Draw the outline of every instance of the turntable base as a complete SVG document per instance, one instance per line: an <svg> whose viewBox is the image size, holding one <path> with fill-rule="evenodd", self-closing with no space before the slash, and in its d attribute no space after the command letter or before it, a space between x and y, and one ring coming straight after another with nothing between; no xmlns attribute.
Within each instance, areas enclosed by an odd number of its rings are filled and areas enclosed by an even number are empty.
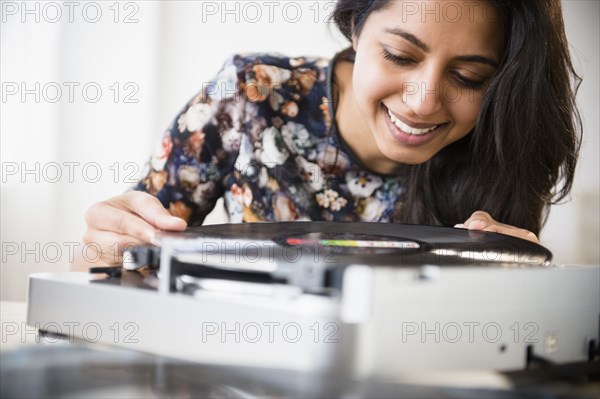
<svg viewBox="0 0 600 399"><path fill-rule="evenodd" d="M112 398L116 397L159 398L165 397L176 398L265 398L288 397L316 398L331 397L378 398L533 398L596 398L600 388L600 370L596 369L595 380L582 382L584 372L573 374L574 366L570 372L557 373L550 370L541 371L524 371L517 374L490 374L486 380L497 382L487 387L477 383L478 374L468 375L463 374L463 379L470 381L471 387L452 386L434 378L414 378L398 383L387 383L375 381L359 381L340 378L334 379L314 374L274 370L258 370L250 368L205 365L185 362L119 349L111 349L72 344L30 346L16 351L2 353L0 360L0 398ZM456 381L456 375L446 374L445 382ZM508 385L504 387L498 386L497 381L506 381Z"/></svg>

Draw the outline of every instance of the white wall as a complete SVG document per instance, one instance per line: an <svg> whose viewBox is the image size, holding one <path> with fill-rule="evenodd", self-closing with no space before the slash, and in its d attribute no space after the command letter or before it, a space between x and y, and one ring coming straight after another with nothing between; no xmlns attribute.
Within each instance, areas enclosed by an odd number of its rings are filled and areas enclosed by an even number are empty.
<svg viewBox="0 0 600 399"><path fill-rule="evenodd" d="M69 21L69 9L61 2L28 2L26 6L35 13L23 16L21 2L2 1L0 72L3 87L0 113L2 178L1 203L2 262L0 270L2 300L21 300L25 298L27 274L34 272L67 270L70 246L79 241L84 230L83 213L92 203L124 191L129 185L126 176L134 171L133 181L158 138L179 109L219 68L226 57L235 52L276 51L290 55L331 55L346 44L331 24L323 23L332 8L332 1L276 1L270 17L268 5L261 2L226 2L226 8L235 12L227 15L221 2L181 1L162 2L154 1L119 2L117 23L114 2L82 2L73 11L73 22ZM598 117L599 83L598 37L599 2L568 0L564 4L569 35L578 67L584 77L580 95L586 134L582 160L572 201L553 210L541 240L554 252L557 263L598 263L599 216L598 212L599 168ZM24 82L29 90L40 81L40 102L29 93L22 102L20 94L9 95L11 89ZM71 103L66 82L78 83ZM100 87L103 95L92 104L93 86ZM62 86L62 98L53 104L56 85ZM22 176L23 167L34 169L38 162L39 170ZM103 12L98 22L94 22L97 7ZM249 3L258 4L262 17L258 15ZM86 83L90 87L85 98L82 88ZM114 96L117 86L121 97L115 102ZM136 103L124 102L128 93ZM63 15L55 22L57 8ZM40 22L35 21L36 3ZM123 22L127 16L137 21ZM56 179L57 169L63 174Z"/></svg>
<svg viewBox="0 0 600 399"><path fill-rule="evenodd" d="M69 9L60 2L26 2L26 8L34 13L22 14L22 2L2 2L2 71L3 97L1 114L2 152L2 175L1 222L2 242L1 291L2 299L25 299L27 275L32 272L67 270L70 257L84 232L82 215L91 203L126 190L123 174L129 171L125 164L132 161L140 165L150 150L151 136L159 122L156 117L159 47L153 44L159 41L160 3L141 3L136 15L138 23L124 24L120 14L116 24L109 2L82 3L75 9L70 20ZM123 97L137 88L140 90L133 96L137 103L125 102ZM6 89L14 84L19 85L19 93L10 96ZM21 98L22 84L34 93ZM40 88L36 99L36 81ZM114 98L118 88L120 98ZM33 172L23 174L25 168ZM16 6L17 14L11 15Z"/></svg>
<svg viewBox="0 0 600 399"><path fill-rule="evenodd" d="M580 160L571 202L552 208L551 214L542 236L543 243L553 251L556 259L561 263L598 263L600 258L600 228L599 171L600 145L599 134L600 130L599 115L600 85L599 81L600 69L599 50L600 30L598 24L600 17L600 2L581 0L562 0L567 33L576 67L583 80L578 96L578 102L583 119L584 137Z"/></svg>

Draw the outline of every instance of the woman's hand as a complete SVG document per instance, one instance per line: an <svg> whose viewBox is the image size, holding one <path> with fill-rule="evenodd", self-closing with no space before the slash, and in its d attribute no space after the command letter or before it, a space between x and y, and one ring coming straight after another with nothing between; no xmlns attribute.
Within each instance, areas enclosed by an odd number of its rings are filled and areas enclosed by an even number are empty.
<svg viewBox="0 0 600 399"><path fill-rule="evenodd" d="M531 241L539 244L539 241L537 237L534 233L527 230L500 223L494 220L487 212L481 211L475 211L463 224L458 224L454 227L463 228L470 230L479 230L504 234Z"/></svg>
<svg viewBox="0 0 600 399"><path fill-rule="evenodd" d="M135 245L155 244L155 235L158 230L175 231L184 231L188 224L182 219L173 216L163 206L157 198L144 192L132 191L92 205L85 214L85 220L87 224L87 230L84 235L83 240L86 245L85 250L87 254L84 258L95 260L94 266L116 265L122 263L122 255L124 250Z"/></svg>

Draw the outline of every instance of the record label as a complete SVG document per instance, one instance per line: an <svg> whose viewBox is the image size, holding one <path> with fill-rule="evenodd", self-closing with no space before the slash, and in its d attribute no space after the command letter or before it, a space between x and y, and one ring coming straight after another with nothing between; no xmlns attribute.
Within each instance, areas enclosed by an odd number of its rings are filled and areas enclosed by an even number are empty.
<svg viewBox="0 0 600 399"><path fill-rule="evenodd" d="M372 255L379 254L395 254L409 253L418 251L422 248L422 244L417 241L398 236L379 235L339 231L341 232L330 231L328 232L311 232L304 234L294 234L277 237L276 241L285 247L291 247L306 250L321 251L325 253L355 255L368 254Z"/></svg>
<svg viewBox="0 0 600 399"><path fill-rule="evenodd" d="M333 246L347 247L370 248L384 248L407 249L416 249L421 247L418 243L407 241L378 241L356 240L349 240L345 239L337 240L320 240L297 238L287 238L286 243L293 246L310 246L314 245Z"/></svg>

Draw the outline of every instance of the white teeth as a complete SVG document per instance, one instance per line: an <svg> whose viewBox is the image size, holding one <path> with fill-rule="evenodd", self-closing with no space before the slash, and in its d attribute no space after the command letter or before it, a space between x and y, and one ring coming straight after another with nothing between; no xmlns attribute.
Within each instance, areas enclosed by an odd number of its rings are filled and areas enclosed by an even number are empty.
<svg viewBox="0 0 600 399"><path fill-rule="evenodd" d="M417 129L410 126L404 123L399 119L394 116L388 108L388 114L392 122L401 130L409 134L414 135L422 135L432 131L440 125L436 125L432 127L424 129Z"/></svg>

